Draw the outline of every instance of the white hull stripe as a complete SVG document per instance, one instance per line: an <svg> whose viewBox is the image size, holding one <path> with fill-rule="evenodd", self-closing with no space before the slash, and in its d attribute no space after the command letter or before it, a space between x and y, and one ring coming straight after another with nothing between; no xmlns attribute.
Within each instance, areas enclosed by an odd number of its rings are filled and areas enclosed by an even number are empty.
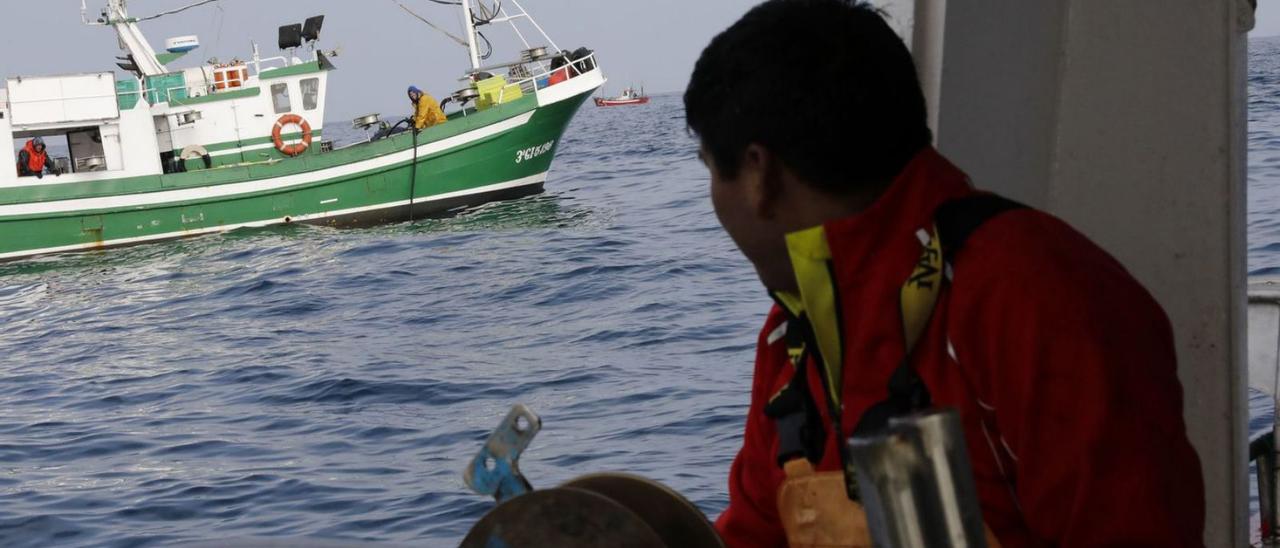
<svg viewBox="0 0 1280 548"><path fill-rule="evenodd" d="M178 202L227 198L240 195L280 190L328 179L337 179L392 166L399 163L413 161L413 150L410 149L371 159L300 174L235 183L147 193L0 206L0 217L30 215L67 213L108 209L136 208ZM534 110L466 133L418 146L418 156L424 156L439 153L503 133L524 125L533 117Z"/></svg>
<svg viewBox="0 0 1280 548"><path fill-rule="evenodd" d="M223 232L241 228L262 227L283 224L283 218L272 219L188 230L182 230L138 237L114 239L105 241L5 253L0 253L0 259L6 259L62 252L89 250L104 247L125 245ZM545 183L548 174L544 172L535 175L501 183L459 191L415 199L414 204L422 204L459 197L516 188ZM410 203L409 199L368 206L290 217L290 221L295 223L342 216L370 211L406 206Z"/></svg>
<svg viewBox="0 0 1280 548"><path fill-rule="evenodd" d="M265 143L267 144L252 145L243 147L224 150L210 153L210 157L218 157L227 156L274 148L274 143ZM296 139L292 141L286 140L286 144L296 141L300 142L300 139Z"/></svg>

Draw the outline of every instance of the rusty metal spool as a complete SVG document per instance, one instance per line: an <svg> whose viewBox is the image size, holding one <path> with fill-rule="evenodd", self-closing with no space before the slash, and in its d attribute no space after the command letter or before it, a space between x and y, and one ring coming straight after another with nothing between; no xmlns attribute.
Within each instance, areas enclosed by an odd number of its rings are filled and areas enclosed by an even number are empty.
<svg viewBox="0 0 1280 548"><path fill-rule="evenodd" d="M605 546L645 548L663 546L659 535L637 515L608 497L580 489L566 488L555 488L529 492L506 501L487 513L466 536L460 546L464 548L486 548L496 546L507 548L538 547L583 548Z"/></svg>
<svg viewBox="0 0 1280 548"><path fill-rule="evenodd" d="M638 476L619 473L602 473L583 476L565 483L562 487L584 489L607 497L631 510L657 532L664 542L663 546L677 546L697 548L719 548L725 546L712 525L697 507L675 491L660 483Z"/></svg>
<svg viewBox="0 0 1280 548"><path fill-rule="evenodd" d="M513 498L499 505L483 517L462 542L463 548L497 546L513 548L551 546L568 548L606 546L721 548L723 544L707 519L696 507L674 491L659 483L629 474L604 473L580 477L553 489L534 491Z"/></svg>

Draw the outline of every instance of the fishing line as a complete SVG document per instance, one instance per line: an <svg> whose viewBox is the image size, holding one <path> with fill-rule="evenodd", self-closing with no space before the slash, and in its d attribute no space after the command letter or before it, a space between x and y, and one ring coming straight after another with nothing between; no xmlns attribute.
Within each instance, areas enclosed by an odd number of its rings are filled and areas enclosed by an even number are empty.
<svg viewBox="0 0 1280 548"><path fill-rule="evenodd" d="M418 152L418 131L416 127L411 127L413 148L412 162L410 167L411 169L411 181L409 199L409 221L411 224L414 220L414 209L416 190L416 179ZM420 96L419 101L426 100ZM414 126L414 122L410 122L410 126Z"/></svg>
<svg viewBox="0 0 1280 548"><path fill-rule="evenodd" d="M135 18L138 22L151 20L166 16L183 12L190 9L219 1L220 0L203 0L183 7L149 16Z"/></svg>
<svg viewBox="0 0 1280 548"><path fill-rule="evenodd" d="M458 37L441 27L433 23L424 17L418 14L401 2L397 0L392 0L392 2L398 5L403 10L429 26L433 29L445 35L453 40L463 47L467 47L467 42L461 38ZM445 2L437 2L441 3Z"/></svg>
<svg viewBox="0 0 1280 548"><path fill-rule="evenodd" d="M220 3L216 7L218 11L217 18L217 22L214 47L212 51L216 56L220 49L220 42L222 37L224 22L225 24L225 11Z"/></svg>

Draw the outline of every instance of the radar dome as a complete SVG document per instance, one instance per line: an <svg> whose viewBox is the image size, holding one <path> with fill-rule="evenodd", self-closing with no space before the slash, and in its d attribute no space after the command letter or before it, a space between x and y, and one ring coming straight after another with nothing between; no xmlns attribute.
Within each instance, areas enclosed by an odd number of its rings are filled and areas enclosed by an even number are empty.
<svg viewBox="0 0 1280 548"><path fill-rule="evenodd" d="M200 46L198 36L193 35L189 36L184 36L169 38L165 43L167 51L171 53L186 53L198 48Z"/></svg>

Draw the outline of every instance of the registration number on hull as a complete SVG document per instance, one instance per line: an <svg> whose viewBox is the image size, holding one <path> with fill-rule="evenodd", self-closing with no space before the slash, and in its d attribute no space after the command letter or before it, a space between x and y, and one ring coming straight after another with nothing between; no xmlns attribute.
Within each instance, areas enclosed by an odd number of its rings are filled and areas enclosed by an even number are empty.
<svg viewBox="0 0 1280 548"><path fill-rule="evenodd" d="M555 146L555 140L551 140L541 145L522 149L517 151L516 160L517 165L525 161L529 161L548 153Z"/></svg>

